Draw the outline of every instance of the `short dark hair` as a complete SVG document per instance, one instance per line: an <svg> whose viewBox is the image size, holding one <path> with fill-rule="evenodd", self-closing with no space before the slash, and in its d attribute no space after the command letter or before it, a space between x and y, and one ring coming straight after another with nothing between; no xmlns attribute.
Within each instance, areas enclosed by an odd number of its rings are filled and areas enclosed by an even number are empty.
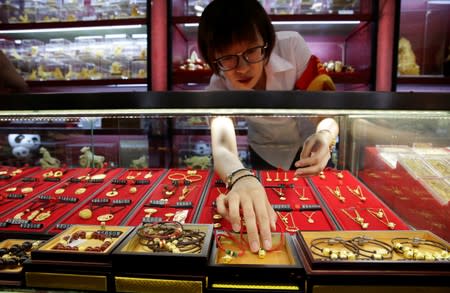
<svg viewBox="0 0 450 293"><path fill-rule="evenodd" d="M198 42L199 50L202 56L217 75L221 71L213 62L215 58L215 53L226 49L236 42L251 41L256 41L257 33L259 33L266 44L267 42L266 57L270 56L275 43L275 31L270 19L262 5L256 0L213 0L205 9L201 16L198 31Z"/></svg>

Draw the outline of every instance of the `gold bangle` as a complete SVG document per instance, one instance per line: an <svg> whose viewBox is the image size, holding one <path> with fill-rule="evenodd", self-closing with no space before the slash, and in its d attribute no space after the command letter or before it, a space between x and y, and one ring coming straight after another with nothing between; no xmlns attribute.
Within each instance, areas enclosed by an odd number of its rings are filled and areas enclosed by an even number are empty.
<svg viewBox="0 0 450 293"><path fill-rule="evenodd" d="M201 174L190 174L186 176L185 175L185 180L192 182L196 182L202 180L202 178L203 178Z"/></svg>
<svg viewBox="0 0 450 293"><path fill-rule="evenodd" d="M167 178L172 181L186 180L184 179L186 179L186 175L185 175L181 173L171 173L173 174L169 174Z"/></svg>

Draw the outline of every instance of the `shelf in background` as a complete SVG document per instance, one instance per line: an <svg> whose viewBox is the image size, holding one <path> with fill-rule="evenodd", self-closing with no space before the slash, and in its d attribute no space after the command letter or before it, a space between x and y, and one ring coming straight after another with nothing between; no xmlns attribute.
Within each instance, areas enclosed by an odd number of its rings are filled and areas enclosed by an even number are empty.
<svg viewBox="0 0 450 293"><path fill-rule="evenodd" d="M400 84L421 84L448 85L450 84L450 77L445 77L441 75L419 75L417 76L401 76L397 77L397 83Z"/></svg>
<svg viewBox="0 0 450 293"><path fill-rule="evenodd" d="M144 25L146 25L146 18L134 18L132 19L125 19L107 20L85 21L63 22L55 22L33 23L2 23L1 33L6 33L3 31L14 30L28 30L51 29L59 29L70 28L72 29L88 27L97 27L106 26L110 27L119 26Z"/></svg>

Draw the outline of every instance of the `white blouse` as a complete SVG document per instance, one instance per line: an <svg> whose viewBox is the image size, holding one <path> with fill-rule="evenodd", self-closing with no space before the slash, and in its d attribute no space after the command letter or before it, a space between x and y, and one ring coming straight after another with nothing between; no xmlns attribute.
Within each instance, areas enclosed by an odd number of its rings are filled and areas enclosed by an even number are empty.
<svg viewBox="0 0 450 293"><path fill-rule="evenodd" d="M286 170L291 166L296 154L303 142L303 138L300 134L300 130L299 119L287 117L247 117L248 129L248 137L249 143L253 150L267 162L273 166L282 168ZM276 32L276 39L275 46L268 62L265 67L266 77L266 90L293 90L295 83L304 71L311 56L311 53L306 43L301 35L296 32L286 31ZM235 90L226 79L214 74L211 78L210 83L206 90Z"/></svg>

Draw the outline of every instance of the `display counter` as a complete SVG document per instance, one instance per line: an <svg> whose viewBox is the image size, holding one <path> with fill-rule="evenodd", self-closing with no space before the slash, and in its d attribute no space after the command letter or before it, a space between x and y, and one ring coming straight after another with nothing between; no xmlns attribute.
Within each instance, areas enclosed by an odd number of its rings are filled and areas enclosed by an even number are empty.
<svg viewBox="0 0 450 293"><path fill-rule="evenodd" d="M447 94L352 92L157 92L13 95L2 97L0 105L0 247L2 254L0 286L17 289L49 288L53 289L131 292L201 292L346 292L354 290L415 291L448 292L450 224L450 100ZM278 217L277 231L273 232L275 248L263 255L250 253L245 234L231 234L230 224L216 212L215 199L227 189L212 168L209 119L221 115L232 116L235 124L240 159L259 178ZM333 117L339 125L340 133L328 167L318 175L296 179L293 170L257 169L252 166L247 137L247 121L249 117L283 118L298 119L302 124L302 134L310 135L312 122L325 117Z"/></svg>

